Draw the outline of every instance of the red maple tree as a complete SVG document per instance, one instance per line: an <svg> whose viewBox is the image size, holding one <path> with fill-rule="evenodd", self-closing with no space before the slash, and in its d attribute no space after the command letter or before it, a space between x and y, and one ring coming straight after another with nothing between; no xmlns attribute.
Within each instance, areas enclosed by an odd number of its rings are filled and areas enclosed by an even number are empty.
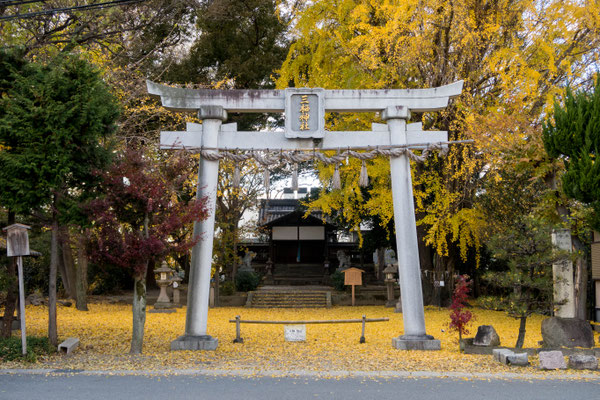
<svg viewBox="0 0 600 400"><path fill-rule="evenodd" d="M454 330L458 332L459 336L459 340L462 340L462 334L468 334L469 332L466 326L470 323L474 316L470 311L465 309L468 304L468 299L472 282L467 274L457 276L454 292L452 296L452 303L450 307L451 311L450 316L451 321L449 325L450 330Z"/></svg>
<svg viewBox="0 0 600 400"><path fill-rule="evenodd" d="M152 258L157 261L169 254L186 252L196 243L192 237L179 241L172 241L172 235L195 222L206 218L207 212L204 199L195 199L184 189L193 165L191 159L183 154L176 155L167 161L158 162L138 149L128 149L117 157L116 161L109 170L101 174L101 196L88 205L94 227L92 240L91 257L100 263L107 263L127 269L134 279L133 320L133 333L130 353L141 353L145 320L146 296L146 278L149 262Z"/></svg>

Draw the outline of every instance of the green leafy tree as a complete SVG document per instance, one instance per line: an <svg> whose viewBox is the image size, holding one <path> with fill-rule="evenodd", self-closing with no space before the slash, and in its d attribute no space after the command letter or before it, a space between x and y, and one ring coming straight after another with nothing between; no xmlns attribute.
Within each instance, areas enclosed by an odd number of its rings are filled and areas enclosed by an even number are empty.
<svg viewBox="0 0 600 400"><path fill-rule="evenodd" d="M546 151L552 157L560 159L564 162L565 171L562 177L562 189L568 197L580 201L593 207L594 211L591 215L591 226L596 230L600 230L600 163L595 162L600 150L600 75L593 91L582 91L574 92L568 87L562 104L555 102L553 115L546 120L543 129L543 139Z"/></svg>
<svg viewBox="0 0 600 400"><path fill-rule="evenodd" d="M536 312L550 313L553 309L553 283L552 264L565 256L554 250L551 241L552 227L531 214L517 219L502 231L496 234L488 241L487 246L491 252L494 259L505 264L505 269L498 271L490 271L484 274L482 278L497 288L503 291L503 295L494 297L493 300L495 307L503 309L511 316L520 320L519 332L515 348L523 348L526 331L526 323L528 316Z"/></svg>
<svg viewBox="0 0 600 400"><path fill-rule="evenodd" d="M74 54L61 54L46 65L25 62L2 51L0 58L7 73L2 80L3 91L0 103L0 205L19 214L32 214L52 228L51 257L49 283L49 339L53 345L57 344L56 309L56 282L58 259L58 233L60 224L72 223L85 224L85 219L79 206L97 180L93 170L104 168L110 158L110 152L106 145L115 129L114 122L118 115L118 106L110 90L100 77L99 72L86 61Z"/></svg>
<svg viewBox="0 0 600 400"><path fill-rule="evenodd" d="M522 348L525 337L527 317L536 312L550 313L553 309L553 285L552 264L566 255L554 250L551 241L551 234L553 226L544 215L547 205L545 200L551 191L537 175L531 163L521 162L498 172L496 178L487 181L479 201L478 206L489 221L494 221L488 227L485 244L491 255L492 261L481 278L495 290L496 295L482 298L483 303L506 311L510 316L520 319L519 333L515 347Z"/></svg>

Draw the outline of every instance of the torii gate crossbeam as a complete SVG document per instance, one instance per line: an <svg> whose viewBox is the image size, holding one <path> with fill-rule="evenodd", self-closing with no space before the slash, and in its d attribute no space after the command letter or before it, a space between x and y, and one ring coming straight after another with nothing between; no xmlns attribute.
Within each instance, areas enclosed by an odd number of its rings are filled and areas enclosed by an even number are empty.
<svg viewBox="0 0 600 400"><path fill-rule="evenodd" d="M407 124L411 112L437 111L446 108L450 99L457 96L462 92L463 81L436 88L403 90L335 90L292 88L284 90L197 90L168 87L147 81L148 93L161 97L163 107L180 112L197 112L202 124L188 124L186 132L161 132L161 148L182 148L215 152L221 149L251 150L255 148L279 150L323 150L388 146L403 146L411 148L423 148L429 144L447 142L447 132L423 132L421 124ZM390 162L400 286L403 311L404 335L392 339L394 348L410 350L440 350L440 341L426 334L425 325L414 205L409 158L405 153L397 157L390 157ZM207 320L214 231L214 220L218 171L218 162L201 157L198 176L197 197L208 197L209 218L194 225L194 236L202 239L193 248L190 272L185 334L171 343L172 350L215 350L219 341L207 334ZM236 124L221 124L227 117L227 112L286 112L285 132L238 132ZM374 124L371 132L326 132L324 126L324 113L333 112L380 112L382 118L388 124Z"/></svg>

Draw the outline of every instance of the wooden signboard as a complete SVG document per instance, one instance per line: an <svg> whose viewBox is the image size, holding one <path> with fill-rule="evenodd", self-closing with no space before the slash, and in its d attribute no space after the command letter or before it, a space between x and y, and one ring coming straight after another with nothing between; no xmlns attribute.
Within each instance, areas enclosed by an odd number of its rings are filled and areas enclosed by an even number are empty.
<svg viewBox="0 0 600 400"><path fill-rule="evenodd" d="M356 305L355 304L355 285L362 285L362 276L363 270L353 267L343 270L345 279L344 284L352 286L352 306Z"/></svg>
<svg viewBox="0 0 600 400"><path fill-rule="evenodd" d="M362 285L362 276L363 270L356 268L352 267L343 271L345 276L345 285Z"/></svg>

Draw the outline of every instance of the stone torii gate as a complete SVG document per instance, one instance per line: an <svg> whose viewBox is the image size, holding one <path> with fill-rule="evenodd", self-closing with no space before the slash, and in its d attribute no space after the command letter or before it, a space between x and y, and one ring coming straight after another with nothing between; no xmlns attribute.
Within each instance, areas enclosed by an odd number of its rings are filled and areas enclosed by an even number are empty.
<svg viewBox="0 0 600 400"><path fill-rule="evenodd" d="M219 341L207 334L207 322L214 230L216 193L219 163L213 155L222 150L296 150L315 151L385 147L392 148L425 148L429 145L447 142L447 131L423 131L421 124L406 124L412 112L426 112L442 110L447 107L450 98L458 96L462 92L463 82L459 81L449 85L429 89L385 90L327 90L315 88L290 88L283 90L196 90L170 87L147 81L148 93L161 97L162 105L168 109L180 112L197 112L202 124L187 123L187 132L161 132L161 149L183 148L202 152L198 173L197 198L208 197L209 218L194 225L194 236L202 239L193 247L190 272L185 334L171 343L171 350L215 350ZM396 157L390 157L390 164L400 286L403 309L404 335L392 339L392 345L399 349L440 350L440 341L426 334L414 205L409 157L406 152ZM379 112L386 124L373 124L372 131L358 132L325 132L325 112ZM238 132L236 123L222 124L227 118L227 112L244 113L285 113L285 132Z"/></svg>

